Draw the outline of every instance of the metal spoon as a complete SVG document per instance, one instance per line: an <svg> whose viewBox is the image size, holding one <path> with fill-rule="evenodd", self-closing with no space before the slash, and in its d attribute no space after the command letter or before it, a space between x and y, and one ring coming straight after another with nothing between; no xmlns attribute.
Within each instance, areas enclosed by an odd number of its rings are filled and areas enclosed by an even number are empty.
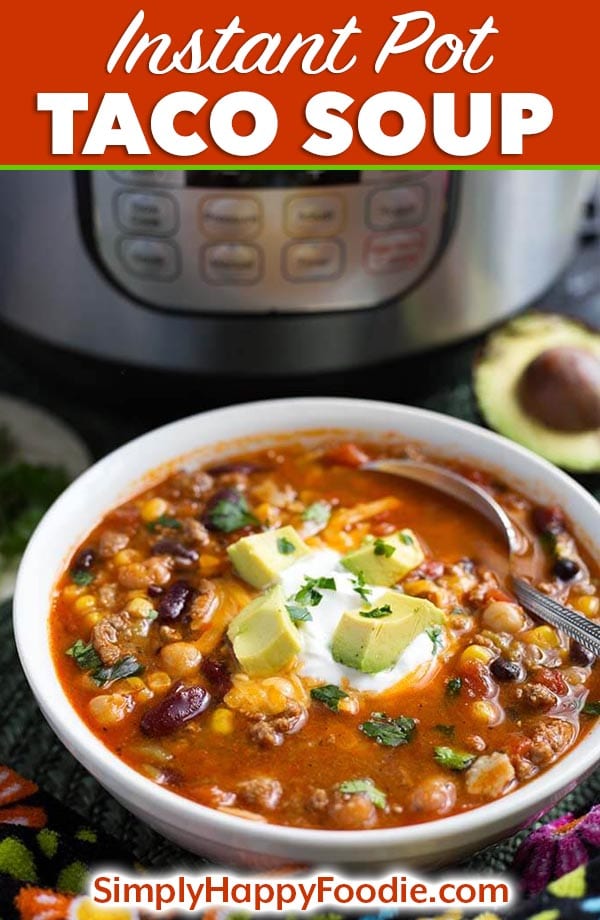
<svg viewBox="0 0 600 920"><path fill-rule="evenodd" d="M524 554L527 543L501 505L482 488L456 472L428 463L405 459L383 459L364 464L362 468L366 470L400 476L422 483L452 496L480 513L503 533L507 543L509 555L509 568L513 569L514 557ZM542 593L527 581L511 572L511 580L515 595L524 608L541 619L551 624L582 645L596 656L600 656L600 626Z"/></svg>

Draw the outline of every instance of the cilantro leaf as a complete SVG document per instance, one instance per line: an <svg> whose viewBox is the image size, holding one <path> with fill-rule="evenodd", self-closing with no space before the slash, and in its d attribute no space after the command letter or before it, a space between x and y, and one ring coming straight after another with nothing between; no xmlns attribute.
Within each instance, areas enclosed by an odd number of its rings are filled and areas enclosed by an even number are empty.
<svg viewBox="0 0 600 920"><path fill-rule="evenodd" d="M442 628L438 625L429 627L425 630L432 644L433 652L434 656L443 646L442 635Z"/></svg>
<svg viewBox="0 0 600 920"><path fill-rule="evenodd" d="M91 671L90 675L93 681L99 686L104 687L118 680L133 676L143 672L144 668L134 656L130 655L121 659L111 666L106 667L102 665Z"/></svg>
<svg viewBox="0 0 600 920"><path fill-rule="evenodd" d="M361 611L359 613L360 616L365 618L372 619L376 619L383 618L388 616L393 613L391 606L387 604L380 607L373 608L369 610Z"/></svg>
<svg viewBox="0 0 600 920"><path fill-rule="evenodd" d="M286 604L286 609L292 621L295 622L312 621L312 615L306 607L295 604Z"/></svg>
<svg viewBox="0 0 600 920"><path fill-rule="evenodd" d="M394 554L396 549L393 545L385 543L383 539L377 538L374 543L374 554L378 556L383 556L386 558L388 558Z"/></svg>
<svg viewBox="0 0 600 920"><path fill-rule="evenodd" d="M356 576L352 578L353 590L360 596L362 600L368 603L373 590L367 586L364 574L361 570Z"/></svg>
<svg viewBox="0 0 600 920"><path fill-rule="evenodd" d="M476 759L475 755L459 751L449 747L443 746L437 746L434 750L434 758L438 764L451 770L458 771L462 771L468 768Z"/></svg>
<svg viewBox="0 0 600 920"><path fill-rule="evenodd" d="M77 586L88 586L94 579L94 575L92 572L81 569L70 570L70 574L71 579Z"/></svg>
<svg viewBox="0 0 600 920"><path fill-rule="evenodd" d="M354 779L345 781L339 784L338 789L344 794L365 794L376 808L384 809L387 804L387 795L377 788L371 779Z"/></svg>
<svg viewBox="0 0 600 920"><path fill-rule="evenodd" d="M166 514L163 514L154 520L146 523L146 528L153 533L159 528L179 530L183 527L182 523L177 519Z"/></svg>
<svg viewBox="0 0 600 920"><path fill-rule="evenodd" d="M333 711L337 713L340 700L348 697L347 693L335 685L330 684L312 688L310 694L312 698L324 704Z"/></svg>
<svg viewBox="0 0 600 920"><path fill-rule="evenodd" d="M405 545L413 545L413 539L411 535L405 532L399 531L398 536L399 540Z"/></svg>
<svg viewBox="0 0 600 920"><path fill-rule="evenodd" d="M293 554L296 550L295 544L285 537L279 537L277 540L277 547L280 554L287 555Z"/></svg>
<svg viewBox="0 0 600 920"><path fill-rule="evenodd" d="M309 521L324 526L328 523L331 515L331 507L328 502L321 500L313 503L306 508L305 509L302 515L302 520Z"/></svg>
<svg viewBox="0 0 600 920"><path fill-rule="evenodd" d="M581 711L585 714L589 715L600 716L600 701L591 701L586 703Z"/></svg>
<svg viewBox="0 0 600 920"><path fill-rule="evenodd" d="M226 533L230 533L247 526L254 526L260 523L251 512L245 497L241 492L235 492L235 498L221 498L210 507L207 513L208 524L214 529Z"/></svg>
<svg viewBox="0 0 600 920"><path fill-rule="evenodd" d="M101 661L95 649L91 643L87 644L79 638L70 648L66 650L66 654L73 658L78 667L84 670L90 670L101 666Z"/></svg>
<svg viewBox="0 0 600 920"><path fill-rule="evenodd" d="M375 740L379 744L384 746L397 747L409 743L416 726L416 721L410 717L401 716L394 718L389 717L384 713L372 713L370 720L359 725L359 729L368 737Z"/></svg>
<svg viewBox="0 0 600 920"><path fill-rule="evenodd" d="M455 697L459 695L462 687L462 679L459 677L451 677L446 683L446 694L451 697Z"/></svg>
<svg viewBox="0 0 600 920"><path fill-rule="evenodd" d="M322 599L322 595L318 589L325 590L336 590L336 586L335 579L331 577L324 577L314 578L306 575L304 582L294 597L294 600L301 605L317 606Z"/></svg>

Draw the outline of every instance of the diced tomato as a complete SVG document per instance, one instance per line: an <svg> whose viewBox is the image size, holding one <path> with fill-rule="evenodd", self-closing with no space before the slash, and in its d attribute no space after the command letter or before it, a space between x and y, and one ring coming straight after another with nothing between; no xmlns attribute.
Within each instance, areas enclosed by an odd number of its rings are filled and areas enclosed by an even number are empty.
<svg viewBox="0 0 600 920"><path fill-rule="evenodd" d="M481 663L477 661L461 662L460 671L462 678L462 686L468 696L472 698L489 698L494 695L495 690L495 686L485 666Z"/></svg>
<svg viewBox="0 0 600 920"><path fill-rule="evenodd" d="M501 601L505 602L514 603L514 598L499 588L492 588L487 592L486 597L488 602L495 601Z"/></svg>
<svg viewBox="0 0 600 920"><path fill-rule="evenodd" d="M348 442L332 448L325 453L325 459L330 463L353 468L357 468L368 462L370 458L365 452L356 445L350 442Z"/></svg>
<svg viewBox="0 0 600 920"><path fill-rule="evenodd" d="M568 690L567 684L559 670L546 668L538 668L534 674L534 679L558 695L561 696L566 694Z"/></svg>
<svg viewBox="0 0 600 920"><path fill-rule="evenodd" d="M510 756L516 756L525 757L530 753L533 743L530 737L518 733L510 733L505 739L503 743L503 749Z"/></svg>

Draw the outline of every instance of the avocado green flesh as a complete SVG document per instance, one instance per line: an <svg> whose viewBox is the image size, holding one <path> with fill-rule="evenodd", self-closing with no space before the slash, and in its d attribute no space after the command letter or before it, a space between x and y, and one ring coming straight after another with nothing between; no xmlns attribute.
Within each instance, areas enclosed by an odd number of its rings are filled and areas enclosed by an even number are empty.
<svg viewBox="0 0 600 920"><path fill-rule="evenodd" d="M600 335L578 323L560 316L540 314L528 314L514 320L490 336L474 371L474 390L480 410L487 424L495 430L539 454L556 465L575 472L590 472L600 470L600 429L582 432L563 432L550 429L524 411L518 393L519 384L526 369L537 356L550 349L567 346L585 350L600 358Z"/></svg>

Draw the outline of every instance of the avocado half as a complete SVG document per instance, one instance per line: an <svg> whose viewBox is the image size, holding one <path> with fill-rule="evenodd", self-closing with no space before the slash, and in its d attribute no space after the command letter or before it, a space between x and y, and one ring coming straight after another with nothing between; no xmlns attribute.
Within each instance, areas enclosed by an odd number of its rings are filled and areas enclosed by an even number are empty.
<svg viewBox="0 0 600 920"><path fill-rule="evenodd" d="M575 472L600 471L600 333L576 321L554 314L531 313L516 318L490 335L476 362L474 370L474 389L480 410L487 424L502 434L520 443L559 466Z"/></svg>

